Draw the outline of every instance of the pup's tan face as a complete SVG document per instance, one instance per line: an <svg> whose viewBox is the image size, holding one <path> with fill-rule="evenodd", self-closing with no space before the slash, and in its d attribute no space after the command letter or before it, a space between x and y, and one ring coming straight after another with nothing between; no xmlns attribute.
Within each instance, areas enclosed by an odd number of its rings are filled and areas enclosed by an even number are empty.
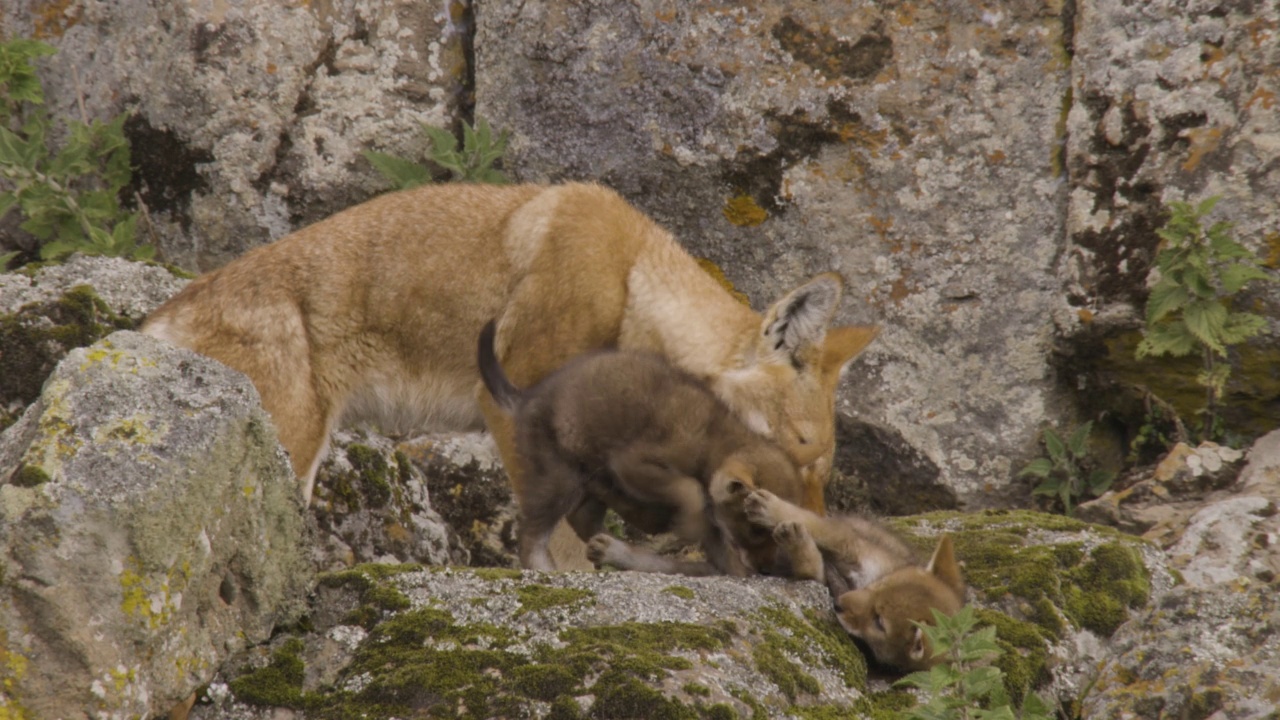
<svg viewBox="0 0 1280 720"><path fill-rule="evenodd" d="M844 593L836 601L837 619L848 633L866 642L878 661L907 672L925 670L946 659L935 655L927 638L916 623L932 624L934 608L945 615L952 615L964 605L965 588L950 538L943 535L927 567L908 566L895 571L866 587Z"/></svg>

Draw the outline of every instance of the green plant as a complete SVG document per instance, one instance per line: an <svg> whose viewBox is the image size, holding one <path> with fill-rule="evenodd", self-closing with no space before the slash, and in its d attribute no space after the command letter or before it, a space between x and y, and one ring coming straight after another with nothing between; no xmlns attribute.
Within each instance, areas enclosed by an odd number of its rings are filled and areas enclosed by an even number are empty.
<svg viewBox="0 0 1280 720"><path fill-rule="evenodd" d="M1155 263L1160 276L1147 298L1145 338L1137 346L1136 357L1169 355L1179 357L1199 351L1203 366L1196 380L1206 391L1206 404L1202 412L1201 439L1219 438L1223 432L1218 412L1230 374L1227 348L1258 334L1266 328L1267 320L1258 314L1230 310L1232 299L1252 280L1274 280L1264 269L1256 256L1231 237L1232 224L1223 220L1205 229L1202 222L1219 200L1220 196L1212 196L1196 205L1180 202L1169 203L1170 218L1157 232L1162 241Z"/></svg>
<svg viewBox="0 0 1280 720"><path fill-rule="evenodd" d="M16 207L25 218L20 227L38 239L42 259L58 259L75 252L146 259L154 255L154 247L135 243L136 214L123 212L118 202L119 193L130 183L130 147L123 134L124 113L107 122L65 120L62 147L55 151L48 142L56 127L44 109L44 92L30 61L55 52L52 47L34 40L18 39L0 43L0 218ZM0 258L6 264L18 254L9 253Z"/></svg>
<svg viewBox="0 0 1280 720"><path fill-rule="evenodd" d="M1053 496L1058 499L1067 515L1073 515L1073 504L1080 499L1087 497L1095 497L1108 489L1116 474L1099 469L1090 470L1087 455L1087 442L1092 429L1092 421L1088 421L1075 428L1065 442L1052 427L1045 427L1042 437L1048 456L1033 460L1019 473L1019 477L1037 477L1042 481L1032 490L1032 494Z"/></svg>
<svg viewBox="0 0 1280 720"><path fill-rule="evenodd" d="M1051 707L1037 694L1028 692L1022 701L1020 711L1013 709L1005 687L1003 672L993 664L1003 653L996 641L996 628L991 626L976 629L977 621L973 608L966 606L950 617L932 609L934 624L917 623L928 639L936 655L947 654L949 659L926 671L913 673L899 680L895 685L915 687L925 691L928 701L898 713L901 720L1048 720L1053 716Z"/></svg>
<svg viewBox="0 0 1280 720"><path fill-rule="evenodd" d="M480 118L473 127L462 121L463 140L462 149L458 148L456 136L444 129L422 125L430 143L429 160L450 172L454 181L504 184L509 181L502 172L493 167L505 151L509 133L504 131L494 136L488 123ZM374 167L398 189L406 189L429 183L433 180L428 167L400 157L375 151L363 151L364 155Z"/></svg>

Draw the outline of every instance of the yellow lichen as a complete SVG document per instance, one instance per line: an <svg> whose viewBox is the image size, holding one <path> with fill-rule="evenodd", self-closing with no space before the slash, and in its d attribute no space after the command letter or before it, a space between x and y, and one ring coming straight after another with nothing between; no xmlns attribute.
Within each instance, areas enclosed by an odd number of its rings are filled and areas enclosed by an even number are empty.
<svg viewBox="0 0 1280 720"><path fill-rule="evenodd" d="M753 198L746 194L740 194L727 201L722 209L723 215L731 224L742 227L756 226L764 222L768 217L768 212L757 204Z"/></svg>

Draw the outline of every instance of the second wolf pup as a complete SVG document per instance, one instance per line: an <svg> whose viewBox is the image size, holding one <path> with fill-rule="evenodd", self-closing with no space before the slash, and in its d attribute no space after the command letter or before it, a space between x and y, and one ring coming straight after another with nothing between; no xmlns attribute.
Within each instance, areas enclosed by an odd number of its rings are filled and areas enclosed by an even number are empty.
<svg viewBox="0 0 1280 720"><path fill-rule="evenodd" d="M746 569L718 531L706 499L708 485L714 476L732 474L745 484L767 488L796 503L804 498L803 484L795 465L777 445L752 431L700 381L654 353L598 352L578 357L529 388L520 390L507 379L494 351L495 324L491 320L481 332L476 353L481 377L497 404L514 417L516 453L529 473L520 500L519 553L523 567L544 570L555 569L548 545L554 526L564 517L583 541L602 531L605 511L610 508L645 532L671 531L687 541L701 542L711 563L721 572L743 575Z"/></svg>
<svg viewBox="0 0 1280 720"><path fill-rule="evenodd" d="M950 616L964 605L965 586L949 535L941 537L928 564L918 564L911 549L889 529L869 519L853 515L826 517L803 509L763 489L752 489L737 480L727 478L729 499L717 511L732 514L734 502L741 498L742 515L749 523L772 532L773 541L786 560L792 577L825 581L835 602L837 618L848 633L866 643L878 661L905 671L925 670L945 658L934 655L926 636L916 623L932 623L932 609Z"/></svg>

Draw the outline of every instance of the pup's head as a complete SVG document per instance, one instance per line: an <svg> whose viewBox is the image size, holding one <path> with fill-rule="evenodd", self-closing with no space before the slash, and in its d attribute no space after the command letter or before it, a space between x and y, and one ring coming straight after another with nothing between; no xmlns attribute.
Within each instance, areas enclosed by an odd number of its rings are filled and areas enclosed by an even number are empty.
<svg viewBox="0 0 1280 720"><path fill-rule="evenodd" d="M759 333L741 353L737 367L711 379L716 392L753 430L776 441L800 471L806 493L794 502L814 512L824 513L823 491L829 479L834 447L835 393L843 368L867 346L878 332L878 327L828 327L843 294L843 279L836 273L822 273L786 295L766 311Z"/></svg>
<svg viewBox="0 0 1280 720"><path fill-rule="evenodd" d="M879 662L907 672L927 669L946 658L934 655L927 638L915 622L932 624L932 608L950 616L964 605L965 587L949 536L943 536L927 566L922 568L914 565L897 570L866 587L844 593L836 599L837 618L847 632L866 643Z"/></svg>

